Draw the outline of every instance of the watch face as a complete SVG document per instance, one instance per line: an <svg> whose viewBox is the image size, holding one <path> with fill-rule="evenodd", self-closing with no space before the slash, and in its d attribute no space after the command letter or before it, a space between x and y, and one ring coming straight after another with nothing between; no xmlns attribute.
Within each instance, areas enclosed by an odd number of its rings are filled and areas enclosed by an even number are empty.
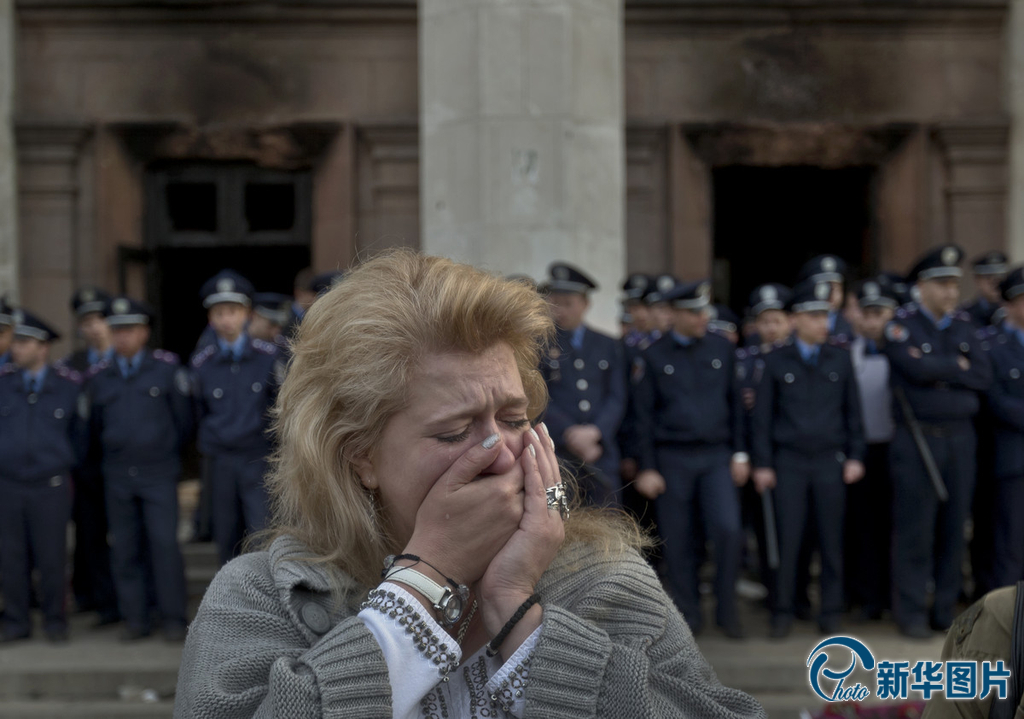
<svg viewBox="0 0 1024 719"><path fill-rule="evenodd" d="M461 617L463 606L463 602L462 598L456 595L451 595L446 600L442 600L442 612L446 620L450 623L456 622Z"/></svg>

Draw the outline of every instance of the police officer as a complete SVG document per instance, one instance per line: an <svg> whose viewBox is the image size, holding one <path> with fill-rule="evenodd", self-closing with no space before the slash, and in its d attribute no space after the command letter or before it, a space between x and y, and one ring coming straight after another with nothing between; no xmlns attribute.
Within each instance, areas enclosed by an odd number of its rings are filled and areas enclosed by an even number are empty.
<svg viewBox="0 0 1024 719"><path fill-rule="evenodd" d="M992 502L982 508L993 528L992 586L1005 586L1024 579L1024 523L1020 519L1024 514L1024 269L1016 268L999 284L1007 312L1007 318L1003 326L993 331L990 338L993 381L987 394L988 404L994 420L994 482Z"/></svg>
<svg viewBox="0 0 1024 719"><path fill-rule="evenodd" d="M851 358L855 369L863 416L866 445L864 479L847 487L847 505L845 559L845 583L849 602L858 607L861 620L878 619L889 605L892 489L889 473L888 452L895 428L892 419L892 399L889 381L889 360L881 351L885 326L892 320L898 302L888 285L876 277L858 284L854 298L860 310L855 328L857 335L850 347Z"/></svg>
<svg viewBox="0 0 1024 719"><path fill-rule="evenodd" d="M8 305L5 298L0 297L0 368L11 362L10 353L10 348L13 338L13 323L12 316L13 308Z"/></svg>
<svg viewBox="0 0 1024 719"><path fill-rule="evenodd" d="M985 327L991 324L996 324L1003 318L999 312L1002 298L1000 292L1000 284L1007 272L1007 259L1005 254L999 251L990 251L974 259L972 263L972 270L978 294L974 301L964 306L964 310L978 326Z"/></svg>
<svg viewBox="0 0 1024 719"><path fill-rule="evenodd" d="M674 310L671 303L664 298L667 293L676 287L678 281L672 274L659 274L654 279L654 287L643 296L643 302L649 309L649 313L651 318L652 332L657 332L659 336L671 332L674 320Z"/></svg>
<svg viewBox="0 0 1024 719"><path fill-rule="evenodd" d="M268 497L263 481L267 467L266 460L272 448L268 435L269 412L284 374L284 364L275 345L249 336L245 329L250 317L253 289L250 281L230 270L225 270L205 282L201 292L211 325L217 333L217 342L197 354L192 361L199 407L198 448L208 459L212 515L212 530L222 564L237 555L243 535L264 529L268 519Z"/></svg>
<svg viewBox="0 0 1024 719"><path fill-rule="evenodd" d="M814 282L828 282L831 289L829 298L830 306L828 317L828 328L829 336L839 344L845 344L853 339L853 329L841 312L845 298L844 287L847 265L842 259L834 255L827 254L815 257L803 265L798 275L797 283Z"/></svg>
<svg viewBox="0 0 1024 719"><path fill-rule="evenodd" d="M71 473L84 453L84 436L82 420L87 407L81 400L81 377L71 369L49 365L50 342L60 337L48 324L26 311L16 310L11 313L14 337L11 349L12 363L0 368L0 564L4 577L5 610L1 640L5 642L28 638L31 633L30 602L32 564L38 570L44 633L51 642L65 642L68 636L65 606L66 528L71 513Z"/></svg>
<svg viewBox="0 0 1024 719"><path fill-rule="evenodd" d="M253 297L253 312L248 327L248 332L253 338L274 344L286 357L289 352L289 344L285 331L292 319L291 309L292 305L292 298L278 293L255 293Z"/></svg>
<svg viewBox="0 0 1024 719"><path fill-rule="evenodd" d="M119 603L126 625L122 638L131 641L151 634L147 595L147 559L152 562L152 576L165 638L172 642L184 640L186 616L186 594L183 559L177 540L178 514L177 485L181 470L181 450L191 434L194 422L191 379L174 353L146 349L153 315L148 306L125 297L116 297L108 305L107 320L112 329L115 358L92 369L88 387L91 400L90 437L102 467L112 547L112 564ZM140 551L143 544L148 548L148 558Z"/></svg>
<svg viewBox="0 0 1024 719"><path fill-rule="evenodd" d="M583 319L589 304L588 294L597 287L593 280L576 268L564 263L553 263L549 269L550 278L547 282L548 300L557 329L556 340L541 368L551 397L544 418L560 457L580 470L581 485L592 504L621 504L617 435L626 407L626 383L621 345L615 340L586 326Z"/></svg>
<svg viewBox="0 0 1024 719"><path fill-rule="evenodd" d="M715 545L717 623L730 638L742 638L743 632L738 615L735 592L743 542L737 486L745 483L749 475L749 457L734 450L736 438L741 436L742 409L735 388L735 348L727 339L707 331L710 283L705 281L680 284L663 296L675 309L674 329L642 352L634 371L637 436L640 449L636 491L656 501L659 528L662 535L670 589L693 633L702 630L698 572L703 555L695 528L702 518L705 529Z"/></svg>
<svg viewBox="0 0 1024 719"><path fill-rule="evenodd" d="M756 287L749 298L747 315L753 319L754 332L751 336L752 343L748 347L737 349L736 366L737 387L744 411L742 434L742 441L737 443L749 452L752 423L752 412L756 402L757 387L763 375L764 364L763 355L788 338L792 330L791 321L787 311L791 291L781 284L768 283ZM744 524L753 528L758 543L758 558L760 579L768 591L769 607L774 599L774 573L769 570L764 514L761 497L752 482L747 482L740 491Z"/></svg>
<svg viewBox="0 0 1024 719"><path fill-rule="evenodd" d="M71 305L75 317L79 335L85 342L85 346L64 358L60 362L83 375L102 361L111 359L114 353L111 337L111 332L105 318L106 306L110 299L109 294L97 288L88 287L80 290L72 296Z"/></svg>
<svg viewBox="0 0 1024 719"><path fill-rule="evenodd" d="M979 408L979 393L988 390L992 376L991 362L976 334L977 330L965 312L957 312L963 251L948 244L925 254L910 272L907 280L915 284L918 300L897 311L895 319L886 327L884 352L890 361L896 428L890 450L890 465L894 486L893 611L901 633L913 638L931 637L929 628L944 631L950 627L961 588L964 526L970 507L975 477L975 434L972 421ZM922 454L911 433L910 422L918 421L925 440L924 450L930 455L949 494L948 502L940 501ZM929 613L926 594L932 568L935 587L934 601Z"/></svg>
<svg viewBox="0 0 1024 719"><path fill-rule="evenodd" d="M764 375L759 385L753 417L752 449L755 484L760 492L774 487L780 558L770 636L777 639L787 636L793 624L800 549L810 517L814 518L821 558L821 606L818 622L823 633L838 632L843 603L843 527L846 485L860 480L863 474L864 441L859 398L851 359L846 349L828 342L828 320L832 288L827 281L809 281L794 288L789 307L795 327L793 338L764 356Z"/></svg>
<svg viewBox="0 0 1024 719"><path fill-rule="evenodd" d="M75 542L72 577L72 587L78 611L94 611L98 613L97 627L112 624L120 619L111 569L103 481L98 461L86 461L73 475L74 486L72 515L75 527ZM111 299L109 294L98 288L84 287L71 297L71 307L76 319L79 335L85 342L85 346L57 362L85 376L97 364L111 361L114 354L111 331L106 319L107 305Z"/></svg>

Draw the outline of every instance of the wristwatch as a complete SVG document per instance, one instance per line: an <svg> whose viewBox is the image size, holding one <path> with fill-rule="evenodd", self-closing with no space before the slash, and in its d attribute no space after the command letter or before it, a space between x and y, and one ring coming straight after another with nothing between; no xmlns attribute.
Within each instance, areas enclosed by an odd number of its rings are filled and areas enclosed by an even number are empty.
<svg viewBox="0 0 1024 719"><path fill-rule="evenodd" d="M441 623L446 626L453 626L459 621L465 610L469 593L468 587L459 584L455 590L448 586L442 586L417 570L403 566L394 566L389 569L384 577L384 581L397 581L414 589L426 598L437 612Z"/></svg>

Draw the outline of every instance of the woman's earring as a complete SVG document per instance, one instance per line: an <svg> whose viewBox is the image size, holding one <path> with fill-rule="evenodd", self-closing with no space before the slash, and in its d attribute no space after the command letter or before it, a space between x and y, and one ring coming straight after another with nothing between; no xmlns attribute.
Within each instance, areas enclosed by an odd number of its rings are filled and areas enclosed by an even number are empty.
<svg viewBox="0 0 1024 719"><path fill-rule="evenodd" d="M378 516L378 506L376 500L375 494L372 490L369 492L370 518L371 524L377 531L379 527Z"/></svg>

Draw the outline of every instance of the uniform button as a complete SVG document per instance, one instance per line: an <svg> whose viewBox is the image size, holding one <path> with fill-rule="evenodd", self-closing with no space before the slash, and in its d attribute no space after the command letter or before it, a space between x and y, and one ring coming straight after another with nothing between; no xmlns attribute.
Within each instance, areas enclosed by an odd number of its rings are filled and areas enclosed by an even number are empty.
<svg viewBox="0 0 1024 719"><path fill-rule="evenodd" d="M38 399L37 395L35 394L30 394L28 397L28 404L33 405L37 403Z"/></svg>
<svg viewBox="0 0 1024 719"><path fill-rule="evenodd" d="M54 412L54 416L57 420L62 419L65 415L64 410L60 408L57 408Z"/></svg>
<svg viewBox="0 0 1024 719"><path fill-rule="evenodd" d="M312 602L308 602L302 607L300 614L303 621L312 631L318 634L325 634L330 628L330 620L327 611L319 605Z"/></svg>
<svg viewBox="0 0 1024 719"><path fill-rule="evenodd" d="M554 359L548 361L548 363L550 368L554 369L558 369L559 365L558 361Z"/></svg>
<svg viewBox="0 0 1024 719"><path fill-rule="evenodd" d="M150 396L155 398L159 396L160 393L159 388L154 386L150 388L149 392Z"/></svg>
<svg viewBox="0 0 1024 719"><path fill-rule="evenodd" d="M576 384L577 389L583 391L589 387L588 382L584 379L579 379Z"/></svg>
<svg viewBox="0 0 1024 719"><path fill-rule="evenodd" d="M834 382L838 381L839 377L837 373L835 372L830 372L829 377L830 381Z"/></svg>
<svg viewBox="0 0 1024 719"><path fill-rule="evenodd" d="M1012 368L1009 372L1009 376L1013 379L1018 379L1020 376L1020 371L1016 368Z"/></svg>
<svg viewBox="0 0 1024 719"><path fill-rule="evenodd" d="M212 393L212 395L215 399L219 399L223 397L223 390L220 388L215 388Z"/></svg>
<svg viewBox="0 0 1024 719"><path fill-rule="evenodd" d="M930 353L932 349L931 345L928 343L923 343L920 348L922 352L926 353Z"/></svg>
<svg viewBox="0 0 1024 719"><path fill-rule="evenodd" d="M591 403L587 400L581 400L578 404L579 409L584 412L590 411L591 407Z"/></svg>
<svg viewBox="0 0 1024 719"><path fill-rule="evenodd" d="M842 452L837 452L836 455L836 460L839 462L843 462L847 459L846 458L845 454Z"/></svg>
<svg viewBox="0 0 1024 719"><path fill-rule="evenodd" d="M716 358L712 360L711 365L714 369L718 369L722 367L722 362L718 359Z"/></svg>
<svg viewBox="0 0 1024 719"><path fill-rule="evenodd" d="M583 359L579 359L574 360L573 367L574 365L575 369L580 370L584 369L585 364Z"/></svg>
<svg viewBox="0 0 1024 719"><path fill-rule="evenodd" d="M607 370L609 366L609 363L605 360L599 360L598 365L599 369L603 370Z"/></svg>
<svg viewBox="0 0 1024 719"><path fill-rule="evenodd" d="M232 364L230 370L232 374L238 374L240 371L240 366L237 364Z"/></svg>
<svg viewBox="0 0 1024 719"><path fill-rule="evenodd" d="M964 342L959 345L959 350L960 348L961 352L965 353L969 352L970 348L969 344L966 342Z"/></svg>
<svg viewBox="0 0 1024 719"><path fill-rule="evenodd" d="M674 372L674 367L669 364L665 366L663 370L666 375L672 375Z"/></svg>
<svg viewBox="0 0 1024 719"><path fill-rule="evenodd" d="M253 383L251 387L252 391L257 393L261 391L262 387L261 383L257 382Z"/></svg>
<svg viewBox="0 0 1024 719"><path fill-rule="evenodd" d="M128 472L129 476L134 477L138 476L138 471L137 467L131 466L133 467L129 467Z"/></svg>
<svg viewBox="0 0 1024 719"><path fill-rule="evenodd" d="M58 476L50 477L49 484L52 487L57 487L61 486L62 482L62 477Z"/></svg>
<svg viewBox="0 0 1024 719"><path fill-rule="evenodd" d="M791 373L786 373L784 377L784 381L787 383L793 383L795 379L794 375Z"/></svg>

